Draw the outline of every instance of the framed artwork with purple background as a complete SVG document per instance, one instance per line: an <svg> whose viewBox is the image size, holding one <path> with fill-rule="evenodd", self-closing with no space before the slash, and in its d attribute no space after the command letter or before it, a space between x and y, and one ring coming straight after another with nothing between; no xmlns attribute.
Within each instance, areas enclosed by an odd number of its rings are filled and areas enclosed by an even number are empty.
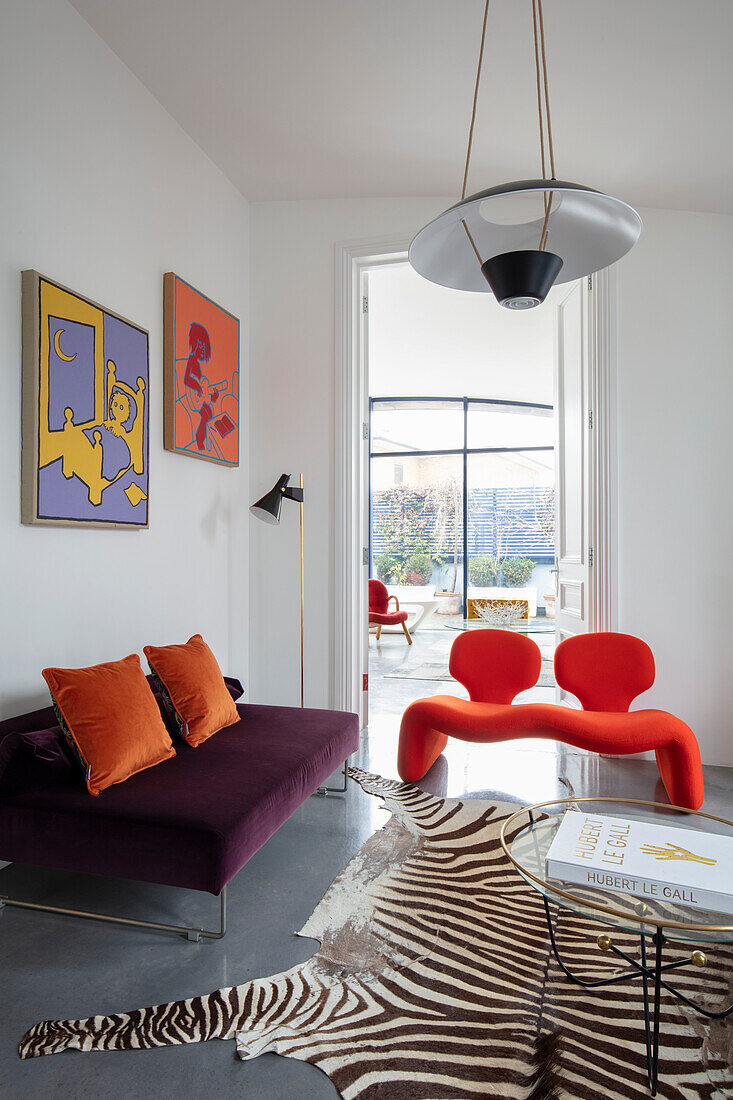
<svg viewBox="0 0 733 1100"><path fill-rule="evenodd" d="M23 393L21 515L22 523L96 527L143 528L148 526L149 469L149 424L148 401L149 363L147 330L33 271L22 272L23 358Z"/></svg>

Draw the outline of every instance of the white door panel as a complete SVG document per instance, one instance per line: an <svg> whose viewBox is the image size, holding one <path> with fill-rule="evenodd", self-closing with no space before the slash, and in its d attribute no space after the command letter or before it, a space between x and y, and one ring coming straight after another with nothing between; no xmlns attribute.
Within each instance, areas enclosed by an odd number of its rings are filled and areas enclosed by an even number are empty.
<svg viewBox="0 0 733 1100"><path fill-rule="evenodd" d="M369 717L369 650L368 593L369 566L368 551L369 544L370 488L369 480L370 462L370 443L368 431L362 430L360 434L361 457L360 461L361 497L362 502L360 539L362 554L360 562L361 596L361 613L360 620L362 631L361 662L360 724L362 729L368 725ZM360 406L361 410L361 426L369 424L369 315L368 311L369 291L369 275L366 271L361 274L360 288L361 317L360 332L360 360L365 366L361 380Z"/></svg>
<svg viewBox="0 0 733 1100"><path fill-rule="evenodd" d="M559 604L561 612L564 616L583 622L584 618L584 605L585 585L583 581L566 579L561 579L559 583Z"/></svg>
<svg viewBox="0 0 733 1100"><path fill-rule="evenodd" d="M556 388L555 403L557 423L556 542L556 644L566 638L589 630L592 616L590 575L589 518L591 513L590 488L589 406L588 291L587 279L570 285L557 307L556 324ZM572 697L566 698L558 687L557 700L577 704Z"/></svg>

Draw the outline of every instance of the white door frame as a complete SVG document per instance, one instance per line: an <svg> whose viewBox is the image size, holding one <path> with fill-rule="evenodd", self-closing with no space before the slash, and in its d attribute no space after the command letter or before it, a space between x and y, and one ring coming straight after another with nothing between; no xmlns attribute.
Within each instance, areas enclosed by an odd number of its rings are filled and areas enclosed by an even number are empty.
<svg viewBox="0 0 733 1100"><path fill-rule="evenodd" d="M609 631L618 629L617 560L617 427L616 362L617 330L616 271L612 266L590 277L588 301L589 349L589 414L592 427L590 434L590 535L593 552L593 566L590 570L591 598L590 630Z"/></svg>
<svg viewBox="0 0 733 1100"><path fill-rule="evenodd" d="M367 643L365 596L368 561L364 562L364 547L368 547L367 519L368 509L365 453L368 449L368 440L364 440L362 425L368 422L368 377L364 352L365 334L361 299L365 271L378 265L400 263L406 261L410 240L401 236L385 239L342 243L335 245L335 363L334 396L334 522L332 538L333 584L333 602L331 628L331 704L336 709L363 713L363 677L366 660L365 648Z"/></svg>
<svg viewBox="0 0 733 1100"><path fill-rule="evenodd" d="M367 564L363 556L369 540L366 528L368 482L365 467L368 441L364 439L362 425L368 421L368 382L361 297L365 273L376 266L405 262L410 239L394 237L335 244L334 515L332 534L333 596L331 623L331 704L334 708L362 713L363 698L362 683L368 638L364 629ZM616 549L617 499L615 365L616 343L615 270L607 269L592 276L589 296L589 415L592 419L590 455L590 498L593 565L590 574L592 613L591 630L615 630L618 622Z"/></svg>

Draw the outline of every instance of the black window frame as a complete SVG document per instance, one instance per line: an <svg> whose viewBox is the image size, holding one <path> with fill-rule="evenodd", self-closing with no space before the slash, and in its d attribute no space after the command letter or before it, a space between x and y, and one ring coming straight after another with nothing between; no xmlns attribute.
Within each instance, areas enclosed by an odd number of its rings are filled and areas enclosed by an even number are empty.
<svg viewBox="0 0 733 1100"><path fill-rule="evenodd" d="M499 453L555 452L555 446L468 447L468 416L471 405L486 405L524 409L537 409L554 413L554 406L549 404L502 399L424 395L420 396L369 397L368 444L369 448L368 485L369 514L368 519L368 555L369 575L373 577L372 527L373 523L372 504L372 463L375 458L431 457L453 455L462 456L462 496L463 526L462 553L462 614L465 619L467 614L468 564L468 460L472 455ZM463 446L459 448L425 450L419 449L374 452L372 430L374 407L381 405L405 405L426 403L460 405L463 413Z"/></svg>

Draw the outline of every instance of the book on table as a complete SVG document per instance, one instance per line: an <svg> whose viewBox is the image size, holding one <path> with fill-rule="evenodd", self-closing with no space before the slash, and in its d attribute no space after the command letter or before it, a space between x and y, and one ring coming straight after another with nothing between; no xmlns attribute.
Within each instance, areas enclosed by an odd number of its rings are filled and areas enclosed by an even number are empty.
<svg viewBox="0 0 733 1100"><path fill-rule="evenodd" d="M728 914L733 913L733 837L649 822L569 810L565 814L552 841L546 857L546 873L549 878L631 895L665 904L678 904Z"/></svg>

